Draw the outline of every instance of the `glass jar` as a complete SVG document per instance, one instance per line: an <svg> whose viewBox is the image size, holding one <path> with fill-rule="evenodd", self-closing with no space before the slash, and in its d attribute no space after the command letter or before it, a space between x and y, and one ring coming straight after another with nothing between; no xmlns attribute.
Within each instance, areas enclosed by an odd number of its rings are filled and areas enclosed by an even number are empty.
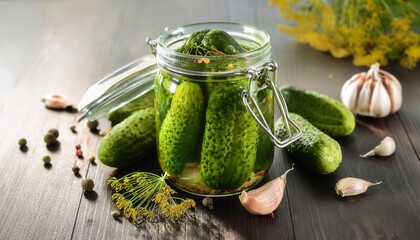
<svg viewBox="0 0 420 240"><path fill-rule="evenodd" d="M297 139L301 134L292 135L289 127L289 123L297 127L288 117L287 108L279 90L276 86L276 63L270 59L271 53L270 37L267 33L252 26L232 23L200 23L166 30L156 40L148 39L147 42L151 51L156 57L158 68L154 81L157 141L158 158L162 170L175 185L183 190L197 195L210 196L223 196L235 194L252 187L259 183L268 171L273 161L274 146L283 147ZM217 29L228 32L247 52L232 55L202 56L184 54L177 51L193 33L207 29ZM276 139L273 133L275 101L288 128L289 138L282 140Z"/></svg>

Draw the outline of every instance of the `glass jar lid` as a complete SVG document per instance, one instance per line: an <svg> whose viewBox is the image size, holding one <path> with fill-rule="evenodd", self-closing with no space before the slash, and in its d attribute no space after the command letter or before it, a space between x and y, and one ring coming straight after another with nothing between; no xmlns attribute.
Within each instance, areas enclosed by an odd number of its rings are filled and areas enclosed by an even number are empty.
<svg viewBox="0 0 420 240"><path fill-rule="evenodd" d="M104 117L106 117L109 112L121 107L133 100L153 89L153 80L158 70L158 69L154 55L149 54L138 59L112 72L98 81L98 82L88 88L78 105L78 110L81 114L78 121L80 121L86 118L89 120L95 120Z"/></svg>

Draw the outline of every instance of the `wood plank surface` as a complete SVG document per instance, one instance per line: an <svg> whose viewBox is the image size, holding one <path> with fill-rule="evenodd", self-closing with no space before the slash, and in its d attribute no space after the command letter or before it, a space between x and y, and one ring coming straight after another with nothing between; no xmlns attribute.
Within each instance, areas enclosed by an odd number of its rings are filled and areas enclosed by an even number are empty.
<svg viewBox="0 0 420 240"><path fill-rule="evenodd" d="M338 99L341 87L352 75L367 69L353 66L350 59L338 60L297 42L277 29L278 23L285 23L276 9L265 1L239 0L229 1L155 0L145 1L127 0L121 1L37 0L33 1L0 1L0 132L2 139L0 146L0 239L278 239L417 239L420 233L420 112L418 107L420 92L420 67L408 71L394 64L385 68L401 80L403 88L403 105L398 113L382 119L358 117L356 129L349 137L338 139L343 151L343 163L335 173L324 176L309 173L298 164L288 176L285 195L273 218L266 216L252 216L240 205L237 196L215 199L215 208L210 210L201 205L202 198L179 192L181 196L196 199L197 208L180 221L161 223L144 223L136 226L123 218L116 220L109 214L116 209L111 199L112 190L105 184L108 178L134 169L113 169L100 163L90 164L86 157L95 154L102 137L88 130L85 120L77 124L77 133L71 133L69 126L77 123L77 114L61 111L46 110L41 101L43 94L54 92L65 95L76 105L89 86L111 71L148 53L145 37L155 38L168 26L179 26L196 22L217 21L231 21L254 25L267 31L271 37L273 58L278 64L278 85L288 84L318 91ZM363 196L342 199L335 196L334 185L338 179L349 176L363 178L374 182L383 181L380 185L371 187ZM374 147L388 134L396 140L397 150L392 156L384 158L375 157L364 159L358 156ZM265 181L278 177L296 161L279 148L275 155L274 163ZM42 137L51 127L60 130L59 147L47 149ZM92 178L96 183L94 193L84 193L79 184L83 177ZM159 173L155 158L140 168ZM20 150L16 141L23 136L29 141L27 151ZM78 143L83 147L85 159L75 157L75 147ZM43 155L51 155L52 167L45 167L42 162ZM71 170L75 163L80 167L80 175L76 176ZM107 121L101 121L100 130L110 126Z"/></svg>

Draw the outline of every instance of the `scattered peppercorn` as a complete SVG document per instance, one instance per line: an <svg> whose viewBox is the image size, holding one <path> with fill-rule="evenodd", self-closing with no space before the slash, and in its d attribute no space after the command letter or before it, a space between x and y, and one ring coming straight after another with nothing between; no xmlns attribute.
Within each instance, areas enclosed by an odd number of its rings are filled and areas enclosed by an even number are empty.
<svg viewBox="0 0 420 240"><path fill-rule="evenodd" d="M28 141L24 138L20 138L18 142L19 146L23 147L26 146L27 142Z"/></svg>
<svg viewBox="0 0 420 240"><path fill-rule="evenodd" d="M91 155L89 158L89 161L92 163L96 162L95 161L95 156Z"/></svg>
<svg viewBox="0 0 420 240"><path fill-rule="evenodd" d="M76 130L76 126L74 125L72 125L69 127L72 132L74 133L78 132Z"/></svg>
<svg viewBox="0 0 420 240"><path fill-rule="evenodd" d="M47 155L43 157L43 160L44 164L50 164L51 163L51 159L50 156Z"/></svg>
<svg viewBox="0 0 420 240"><path fill-rule="evenodd" d="M76 149L76 156L79 158L83 158L83 153L81 149Z"/></svg>
<svg viewBox="0 0 420 240"><path fill-rule="evenodd" d="M72 170L74 173L75 174L79 174L80 168L78 166L74 166L73 165Z"/></svg>
<svg viewBox="0 0 420 240"><path fill-rule="evenodd" d="M81 145L79 144L78 143L75 147L76 149L77 151L77 149L81 149Z"/></svg>
<svg viewBox="0 0 420 240"><path fill-rule="evenodd" d="M118 218L120 216L120 212L118 211L113 211L112 210L111 215L113 218Z"/></svg>
<svg viewBox="0 0 420 240"><path fill-rule="evenodd" d="M93 180L89 178L86 178L82 180L81 183L81 187L86 191L92 191L94 187L94 182Z"/></svg>
<svg viewBox="0 0 420 240"><path fill-rule="evenodd" d="M48 133L44 135L44 141L47 145L51 145L56 143L57 141L56 137L51 133Z"/></svg>
<svg viewBox="0 0 420 240"><path fill-rule="evenodd" d="M96 130L99 124L100 123L96 120L90 121L90 119L87 123L88 128L92 130Z"/></svg>
<svg viewBox="0 0 420 240"><path fill-rule="evenodd" d="M59 131L56 129L51 129L47 132L53 135L56 139L59 137Z"/></svg>

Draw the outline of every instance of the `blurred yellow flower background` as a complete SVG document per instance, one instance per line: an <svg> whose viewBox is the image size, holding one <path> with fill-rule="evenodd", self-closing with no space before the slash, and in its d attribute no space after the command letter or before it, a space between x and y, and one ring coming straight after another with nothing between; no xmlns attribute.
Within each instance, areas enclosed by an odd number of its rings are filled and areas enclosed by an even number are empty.
<svg viewBox="0 0 420 240"><path fill-rule="evenodd" d="M280 30L295 37L299 42L308 44L315 49L328 52L336 58L342 58L352 56L354 65L359 66L369 66L377 62L383 66L396 61L402 66L410 69L416 67L420 59L420 0L319 0L269 0L270 4L277 5L280 14L291 23L278 26Z"/></svg>

